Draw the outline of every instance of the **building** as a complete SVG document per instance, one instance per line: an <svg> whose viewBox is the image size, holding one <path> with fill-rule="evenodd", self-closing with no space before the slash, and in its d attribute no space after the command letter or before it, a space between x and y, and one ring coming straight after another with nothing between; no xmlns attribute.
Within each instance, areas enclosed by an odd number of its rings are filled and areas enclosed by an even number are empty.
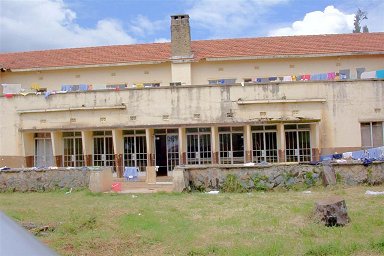
<svg viewBox="0 0 384 256"><path fill-rule="evenodd" d="M147 165L159 165L158 175L171 175L174 165L242 164L249 162L293 162L318 160L320 155L383 145L384 121L384 33L369 33L232 39L191 41L188 15L171 16L171 43L159 43L66 49L0 54L2 94L0 98L0 166L18 167L47 166L115 166L120 176L123 166L137 166L143 171Z"/></svg>

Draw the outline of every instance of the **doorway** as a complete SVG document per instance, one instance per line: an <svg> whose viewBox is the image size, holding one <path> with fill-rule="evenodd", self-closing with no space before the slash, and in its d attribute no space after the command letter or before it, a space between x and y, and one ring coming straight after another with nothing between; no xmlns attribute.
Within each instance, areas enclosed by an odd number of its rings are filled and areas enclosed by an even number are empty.
<svg viewBox="0 0 384 256"><path fill-rule="evenodd" d="M176 129L155 129L155 162L158 167L157 176L166 176L171 174L173 170L179 163L179 151L178 130Z"/></svg>
<svg viewBox="0 0 384 256"><path fill-rule="evenodd" d="M167 174L167 158L166 141L167 143L166 135L156 135L155 138L156 161L156 166L158 166L157 172L157 176L166 176Z"/></svg>

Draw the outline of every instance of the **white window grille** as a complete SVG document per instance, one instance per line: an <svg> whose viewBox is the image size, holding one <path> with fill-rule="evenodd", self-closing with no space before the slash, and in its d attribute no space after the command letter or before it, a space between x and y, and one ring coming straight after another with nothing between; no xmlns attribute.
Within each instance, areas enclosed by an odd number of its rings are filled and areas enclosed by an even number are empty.
<svg viewBox="0 0 384 256"><path fill-rule="evenodd" d="M233 164L244 163L244 134L243 127L219 127L219 141L220 145L219 154L219 160L220 164Z"/></svg>
<svg viewBox="0 0 384 256"><path fill-rule="evenodd" d="M252 129L252 162L258 163L263 161L270 162L278 162L277 136L277 132L275 124L272 126L254 126L250 129Z"/></svg>
<svg viewBox="0 0 384 256"><path fill-rule="evenodd" d="M311 147L310 140L310 124L290 124L285 126L285 156L286 162L296 162L311 161L312 157Z"/></svg>
<svg viewBox="0 0 384 256"><path fill-rule="evenodd" d="M96 166L115 166L114 155L113 140L111 131L95 131L93 134L94 145L93 152L93 165Z"/></svg>
<svg viewBox="0 0 384 256"><path fill-rule="evenodd" d="M147 148L146 141L145 130L133 130L131 131L124 131L124 166L133 166L138 167L140 171L145 171L147 164Z"/></svg>
<svg viewBox="0 0 384 256"><path fill-rule="evenodd" d="M63 157L63 166L66 167L75 167L84 166L84 159L82 145L82 141L81 132L64 132L63 135L64 152Z"/></svg>
<svg viewBox="0 0 384 256"><path fill-rule="evenodd" d="M211 133L210 128L187 128L186 132L187 138L187 164L194 165L207 164L211 164L212 160L211 143Z"/></svg>

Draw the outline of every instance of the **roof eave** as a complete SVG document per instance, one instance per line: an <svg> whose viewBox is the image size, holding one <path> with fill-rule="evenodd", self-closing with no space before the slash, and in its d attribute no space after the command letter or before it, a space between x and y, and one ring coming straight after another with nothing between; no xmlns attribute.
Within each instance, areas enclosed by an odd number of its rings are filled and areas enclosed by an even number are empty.
<svg viewBox="0 0 384 256"><path fill-rule="evenodd" d="M384 55L384 51L378 51L374 52L350 52L338 53L316 54L293 54L273 55L251 56L244 56L222 57L210 57L204 59L207 61L215 61L236 60L248 60L269 59L277 59L298 58L307 58L328 57L353 56L372 55Z"/></svg>
<svg viewBox="0 0 384 256"><path fill-rule="evenodd" d="M21 68L11 69L10 68L11 72L20 72L41 71L60 70L71 69L90 68L111 67L129 66L134 65L143 65L160 64L168 61L170 60L158 60L156 61L150 61L130 62L116 63L98 64L82 65L66 66L46 67Z"/></svg>

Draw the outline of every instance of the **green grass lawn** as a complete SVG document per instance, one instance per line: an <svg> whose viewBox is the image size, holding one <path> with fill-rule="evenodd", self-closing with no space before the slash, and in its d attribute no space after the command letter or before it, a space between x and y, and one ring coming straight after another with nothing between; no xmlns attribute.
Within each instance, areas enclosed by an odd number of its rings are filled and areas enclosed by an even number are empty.
<svg viewBox="0 0 384 256"><path fill-rule="evenodd" d="M63 191L40 193L0 193L0 209L20 223L30 222L40 225L52 225L56 230L38 238L62 255L384 255L384 196L364 196L366 190L384 191L384 186L379 187L319 188L312 189L312 194L291 191L287 192L247 193L234 194L224 193L213 195L200 193L160 194L93 194L85 190L66 195ZM339 195L345 198L351 223L345 227L326 227L316 223L312 216L315 201L333 195Z"/></svg>

